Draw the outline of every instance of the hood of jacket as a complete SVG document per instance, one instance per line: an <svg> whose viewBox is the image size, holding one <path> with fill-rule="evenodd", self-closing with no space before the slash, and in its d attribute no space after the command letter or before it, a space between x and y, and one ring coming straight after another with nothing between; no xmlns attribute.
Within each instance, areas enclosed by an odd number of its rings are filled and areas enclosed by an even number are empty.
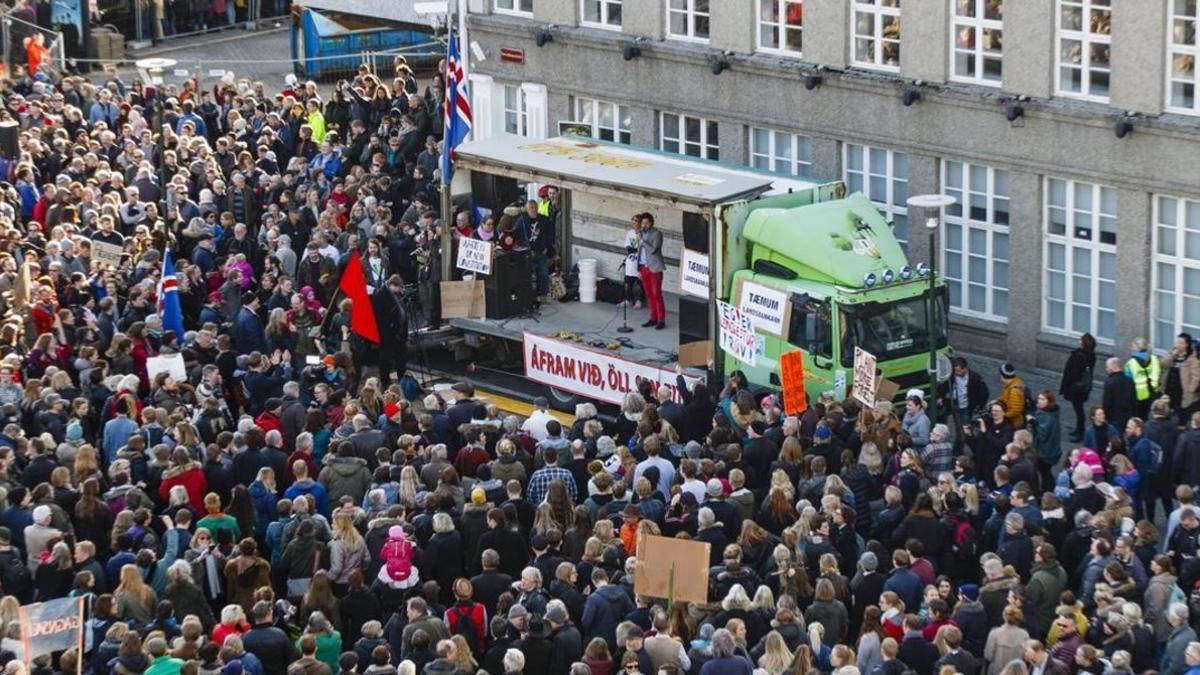
<svg viewBox="0 0 1200 675"><path fill-rule="evenodd" d="M202 469L201 465L195 461L190 461L186 464L181 466L175 466L168 469L163 473L163 478L166 479L177 477L182 475L190 471Z"/></svg>
<svg viewBox="0 0 1200 675"><path fill-rule="evenodd" d="M235 573L240 580L247 582L254 581L257 574L256 570L259 558L243 555L239 555L233 562Z"/></svg>
<svg viewBox="0 0 1200 675"><path fill-rule="evenodd" d="M454 675L458 670L456 665L452 662L443 658L438 658L426 665L423 672L426 674L433 674L444 673L447 675Z"/></svg>
<svg viewBox="0 0 1200 675"><path fill-rule="evenodd" d="M364 459L357 457L334 457L328 461L327 465L330 470L340 476L345 477L350 477L359 473L367 467L367 463Z"/></svg>

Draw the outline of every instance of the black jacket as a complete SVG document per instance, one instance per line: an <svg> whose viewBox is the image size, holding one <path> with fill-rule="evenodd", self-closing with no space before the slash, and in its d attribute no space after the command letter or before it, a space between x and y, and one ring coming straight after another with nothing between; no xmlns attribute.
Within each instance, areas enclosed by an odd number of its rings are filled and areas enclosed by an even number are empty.
<svg viewBox="0 0 1200 675"><path fill-rule="evenodd" d="M905 636L900 646L897 657L919 675L932 675L935 671L934 666L940 657L937 647L930 642L925 641L920 635Z"/></svg>
<svg viewBox="0 0 1200 675"><path fill-rule="evenodd" d="M1179 436L1175 446L1173 464L1179 468L1178 474L1175 478L1176 484L1196 485L1200 484L1200 429L1190 429Z"/></svg>
<svg viewBox="0 0 1200 675"><path fill-rule="evenodd" d="M939 672L942 665L950 665L954 668L954 672L964 675L975 675L977 671L977 661L974 655L964 649L961 648L953 652L949 652L942 656L935 664L934 672Z"/></svg>
<svg viewBox="0 0 1200 675"><path fill-rule="evenodd" d="M500 558L499 571L504 573L515 579L519 577L521 572L529 560L528 552L524 538L517 532L501 528L493 528L480 536L476 553L472 558L473 564L480 559L480 554L487 549L495 549Z"/></svg>
<svg viewBox="0 0 1200 675"><path fill-rule="evenodd" d="M924 545L924 549L931 558L936 560L937 552L941 552L945 536L945 528L935 515L931 513L918 515L914 514L908 515L895 530L892 536L892 543L895 548L903 547L908 539L917 539Z"/></svg>
<svg viewBox="0 0 1200 675"><path fill-rule="evenodd" d="M1064 366L1059 392L1063 398L1073 401L1085 401L1091 389L1095 362L1095 353L1086 351L1081 347L1073 350Z"/></svg>
<svg viewBox="0 0 1200 675"><path fill-rule="evenodd" d="M1107 418L1119 431L1123 433L1127 420L1135 415L1136 393L1133 381L1123 372L1110 373L1104 383L1102 405L1107 415ZM1095 449L1099 452L1103 452L1103 449Z"/></svg>
<svg viewBox="0 0 1200 675"><path fill-rule="evenodd" d="M583 652L582 636L579 630L572 624L568 623L553 630L550 637L552 648L551 675L568 675L571 665L582 658Z"/></svg>
<svg viewBox="0 0 1200 675"><path fill-rule="evenodd" d="M981 410L987 403L989 399L989 391L987 386L980 375L973 370L968 370L967 393L968 411L973 414ZM955 376L952 375L938 384L937 393L939 400L940 409L947 412L953 412L955 408L953 388ZM965 424L968 420L958 420L958 424Z"/></svg>
<svg viewBox="0 0 1200 675"><path fill-rule="evenodd" d="M490 616L495 614L498 598L510 589L514 580L512 576L498 571L493 570L484 572L470 579L474 593L473 594L475 600L482 603Z"/></svg>
<svg viewBox="0 0 1200 675"><path fill-rule="evenodd" d="M298 655L292 642L284 631L270 624L256 624L256 625L242 636L244 649L257 656L263 665L265 675L285 675L288 664L298 659Z"/></svg>

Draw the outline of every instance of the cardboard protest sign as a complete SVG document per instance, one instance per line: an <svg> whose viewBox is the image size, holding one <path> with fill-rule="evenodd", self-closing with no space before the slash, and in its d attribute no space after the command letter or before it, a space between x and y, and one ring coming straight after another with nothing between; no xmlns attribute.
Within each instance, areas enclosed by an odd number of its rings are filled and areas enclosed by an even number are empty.
<svg viewBox="0 0 1200 675"><path fill-rule="evenodd" d="M170 354L161 356L149 357L147 360L147 373L150 380L153 381L159 373L166 372L173 379L177 382L182 382L188 380L183 355L181 354Z"/></svg>
<svg viewBox="0 0 1200 675"><path fill-rule="evenodd" d="M725 302L717 301L719 318L719 342L720 348L749 366L755 366L756 360L758 339L748 318L737 308Z"/></svg>
<svg viewBox="0 0 1200 675"><path fill-rule="evenodd" d="M470 281L446 281L440 282L441 303L443 318L480 318L484 316L485 310L484 281L480 280Z"/></svg>
<svg viewBox="0 0 1200 675"><path fill-rule="evenodd" d="M688 343L680 346L679 350L678 361L679 365L685 368L695 366L704 367L712 357L712 342L707 340Z"/></svg>
<svg viewBox="0 0 1200 675"><path fill-rule="evenodd" d="M91 255L92 259L103 264L116 268L121 265L123 251L123 247L115 244L111 244L96 240L92 240L91 245L92 251Z"/></svg>
<svg viewBox="0 0 1200 675"><path fill-rule="evenodd" d="M873 355L858 347L855 347L854 369L852 387L853 397L868 406L875 406L878 383L877 376L877 360Z"/></svg>
<svg viewBox="0 0 1200 675"><path fill-rule="evenodd" d="M492 242L463 237L458 242L458 249L456 265L458 269L470 272L487 275L491 274L494 246Z"/></svg>
<svg viewBox="0 0 1200 675"><path fill-rule="evenodd" d="M654 598L666 598L674 602L687 602L704 603L708 601L710 543L657 536L644 536L639 539L635 577L635 592L639 595Z"/></svg>

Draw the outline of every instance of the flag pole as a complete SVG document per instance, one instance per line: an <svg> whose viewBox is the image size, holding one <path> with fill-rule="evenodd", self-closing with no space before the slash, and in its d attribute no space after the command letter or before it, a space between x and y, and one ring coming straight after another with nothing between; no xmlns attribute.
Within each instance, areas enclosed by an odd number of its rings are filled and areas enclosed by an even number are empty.
<svg viewBox="0 0 1200 675"><path fill-rule="evenodd" d="M449 69L455 65L449 61L454 49L455 35L453 23L448 21L447 64L447 83L443 113L445 117L443 146L442 150L444 157L440 194L440 211L441 233L440 240L441 256L440 265L441 281L452 281L452 235L450 229L452 225L450 182L446 169L451 166L453 161L450 144L451 124L457 111L451 109L451 104L458 92L451 90L451 79ZM459 59L462 60L461 49Z"/></svg>

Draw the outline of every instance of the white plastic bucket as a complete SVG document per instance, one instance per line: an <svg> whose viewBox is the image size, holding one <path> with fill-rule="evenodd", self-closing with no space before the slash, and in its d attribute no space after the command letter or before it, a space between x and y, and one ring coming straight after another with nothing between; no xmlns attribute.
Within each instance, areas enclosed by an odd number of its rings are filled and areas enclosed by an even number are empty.
<svg viewBox="0 0 1200 675"><path fill-rule="evenodd" d="M597 259L585 258L578 261L579 274L581 278L588 277L595 279L597 267Z"/></svg>

